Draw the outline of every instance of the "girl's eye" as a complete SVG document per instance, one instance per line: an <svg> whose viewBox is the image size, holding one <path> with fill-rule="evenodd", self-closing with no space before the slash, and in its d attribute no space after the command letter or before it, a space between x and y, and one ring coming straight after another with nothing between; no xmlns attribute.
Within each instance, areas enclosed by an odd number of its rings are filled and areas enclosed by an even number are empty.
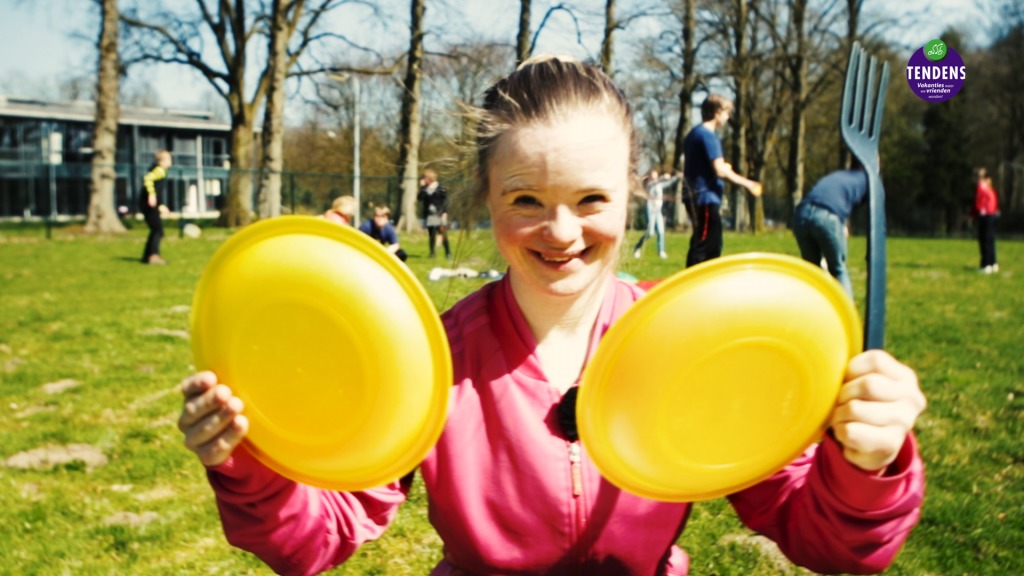
<svg viewBox="0 0 1024 576"><path fill-rule="evenodd" d="M540 206L540 202L536 197L528 195L520 195L513 200L513 204L519 206Z"/></svg>
<svg viewBox="0 0 1024 576"><path fill-rule="evenodd" d="M604 202L608 201L607 197L601 194L591 194L586 196L581 200L580 204L588 204Z"/></svg>

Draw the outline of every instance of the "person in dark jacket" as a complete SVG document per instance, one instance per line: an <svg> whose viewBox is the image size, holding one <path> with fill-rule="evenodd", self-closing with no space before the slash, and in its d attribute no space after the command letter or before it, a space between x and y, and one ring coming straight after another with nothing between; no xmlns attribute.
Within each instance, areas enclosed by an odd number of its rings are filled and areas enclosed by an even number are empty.
<svg viewBox="0 0 1024 576"><path fill-rule="evenodd" d="M429 242L429 254L431 258L435 257L436 245L439 239L443 244L446 258L450 259L451 255L447 233L448 216L447 211L447 190L438 183L436 171L428 167L424 171L418 196L418 200L421 205L421 216L428 232Z"/></svg>

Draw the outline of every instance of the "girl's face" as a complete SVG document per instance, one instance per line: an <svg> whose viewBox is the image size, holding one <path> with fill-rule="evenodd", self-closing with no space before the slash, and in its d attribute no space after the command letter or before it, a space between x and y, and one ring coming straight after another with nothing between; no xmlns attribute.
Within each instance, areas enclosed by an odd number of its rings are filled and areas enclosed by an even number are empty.
<svg viewBox="0 0 1024 576"><path fill-rule="evenodd" d="M538 296L574 296L604 281L614 268L625 233L628 202L630 149L627 133L619 120L606 113L593 110L579 110L543 123L516 128L500 137L490 158L487 199L497 246L509 264L510 278L517 289Z"/></svg>

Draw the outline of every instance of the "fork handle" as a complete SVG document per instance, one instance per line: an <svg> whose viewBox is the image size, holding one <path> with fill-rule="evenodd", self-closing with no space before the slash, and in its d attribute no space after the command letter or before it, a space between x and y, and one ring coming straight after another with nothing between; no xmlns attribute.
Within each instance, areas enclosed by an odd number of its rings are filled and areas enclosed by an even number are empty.
<svg viewBox="0 0 1024 576"><path fill-rule="evenodd" d="M884 187L876 171L869 171L869 188L868 192L869 226L867 241L867 251L868 271L866 297L864 343L864 350L884 349L884 338L886 314L886 235L885 196Z"/></svg>

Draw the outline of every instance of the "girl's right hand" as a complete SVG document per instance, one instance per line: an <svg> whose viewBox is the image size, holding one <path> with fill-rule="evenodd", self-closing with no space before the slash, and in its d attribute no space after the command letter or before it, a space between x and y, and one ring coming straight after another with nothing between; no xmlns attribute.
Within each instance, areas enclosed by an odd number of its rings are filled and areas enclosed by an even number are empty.
<svg viewBox="0 0 1024 576"><path fill-rule="evenodd" d="M179 429L183 432L185 446L196 454L204 465L210 467L218 465L226 461L248 432L249 424L248 419L241 413L244 407L242 401L225 385L219 384L214 373L207 371L194 374L186 378L180 386L184 398L182 411L178 423Z"/></svg>

